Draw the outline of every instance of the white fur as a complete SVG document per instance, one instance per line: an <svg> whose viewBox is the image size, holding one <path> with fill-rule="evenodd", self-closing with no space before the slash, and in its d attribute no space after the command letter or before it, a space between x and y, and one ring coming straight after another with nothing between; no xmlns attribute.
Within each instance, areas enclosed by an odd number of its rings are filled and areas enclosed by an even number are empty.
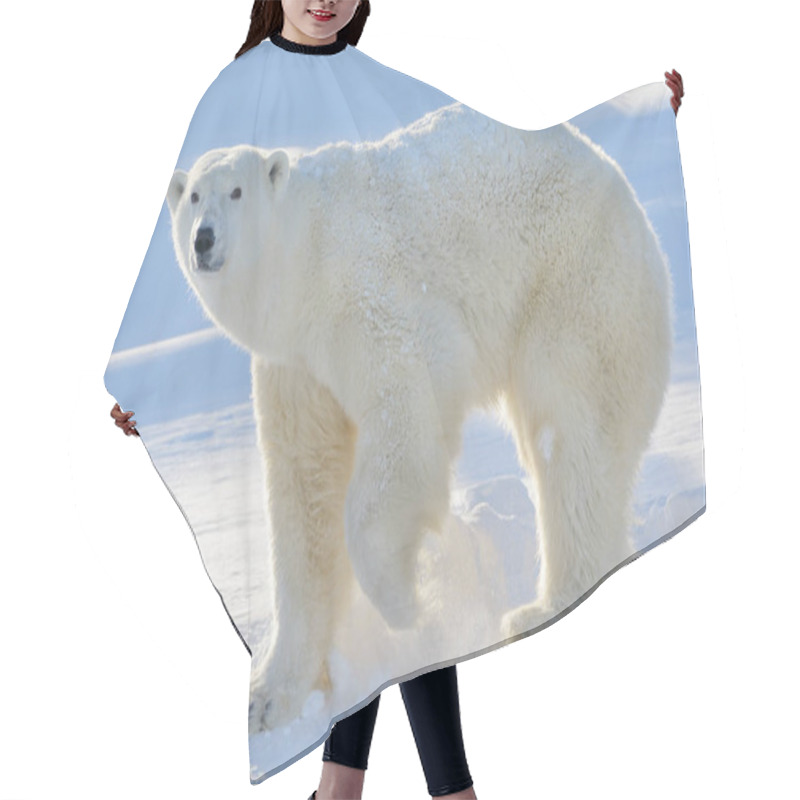
<svg viewBox="0 0 800 800"><path fill-rule="evenodd" d="M504 407L519 456L533 481L542 559L535 602L505 616L504 638L526 630L570 604L631 553L629 504L639 462L657 418L668 379L671 343L671 285L665 256L644 211L617 163L569 123L534 132L511 128L455 102L374 143L334 143L291 159L282 151L263 151L247 145L209 151L188 172L176 171L168 193L178 262L209 316L237 343L252 353L253 400L267 481L275 572L277 629L253 670L251 732L275 727L296 717L312 688L329 688L326 660L334 626L344 613L354 578L392 628L413 626L418 615L413 567L425 529L438 530L449 510L449 470L460 449L462 423L472 407ZM192 244L201 228L214 228L208 271L201 271Z"/></svg>

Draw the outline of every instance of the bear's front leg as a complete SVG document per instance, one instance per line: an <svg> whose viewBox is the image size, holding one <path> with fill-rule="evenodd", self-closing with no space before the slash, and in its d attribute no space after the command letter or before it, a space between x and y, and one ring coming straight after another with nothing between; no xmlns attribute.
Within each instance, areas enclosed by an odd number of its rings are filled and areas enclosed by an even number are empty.
<svg viewBox="0 0 800 800"><path fill-rule="evenodd" d="M271 637L254 647L251 681L250 735L287 724L299 716L310 693L317 688L327 694L330 688L327 660L334 629L346 612L354 580L344 542L344 500L354 458L355 428L333 396L304 369L280 365L267 365L254 357L252 368L254 409L266 481L266 507L270 528L274 591L274 624Z"/></svg>
<svg viewBox="0 0 800 800"><path fill-rule="evenodd" d="M450 457L442 430L438 407L427 370L423 367L418 375L405 375L403 382L381 387L378 402L359 420L354 473L347 491L345 510L345 535L353 570L365 594L392 628L407 628L414 625L418 617L416 575L417 554L425 529L440 531L449 509L449 479Z"/></svg>

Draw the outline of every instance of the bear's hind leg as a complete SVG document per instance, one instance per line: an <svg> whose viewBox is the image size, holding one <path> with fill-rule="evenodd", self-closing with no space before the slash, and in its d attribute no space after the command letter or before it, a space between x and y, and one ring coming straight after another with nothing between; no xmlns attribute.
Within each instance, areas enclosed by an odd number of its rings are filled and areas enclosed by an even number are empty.
<svg viewBox="0 0 800 800"><path fill-rule="evenodd" d="M594 586L601 578L633 552L629 536L628 504L637 460L625 456L625 450L609 431L608 421L590 382L563 384L549 370L538 373L538 391L509 393L507 406L512 419L520 461L535 483L537 497L532 499L536 506L538 539L541 560L536 601L506 613L503 622L503 634L508 637L531 630L573 603Z"/></svg>

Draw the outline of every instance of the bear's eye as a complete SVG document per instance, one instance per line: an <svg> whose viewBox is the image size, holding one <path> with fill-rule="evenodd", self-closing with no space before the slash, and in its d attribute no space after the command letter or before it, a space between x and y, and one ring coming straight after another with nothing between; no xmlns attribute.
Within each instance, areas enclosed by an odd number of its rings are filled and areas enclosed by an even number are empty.
<svg viewBox="0 0 800 800"><path fill-rule="evenodd" d="M191 203L197 203L199 200L199 196L197 192L192 192L190 197Z"/></svg>
<svg viewBox="0 0 800 800"><path fill-rule="evenodd" d="M241 189L240 187L236 187L232 192L230 196L232 200L233 199L239 199L241 196Z"/></svg>

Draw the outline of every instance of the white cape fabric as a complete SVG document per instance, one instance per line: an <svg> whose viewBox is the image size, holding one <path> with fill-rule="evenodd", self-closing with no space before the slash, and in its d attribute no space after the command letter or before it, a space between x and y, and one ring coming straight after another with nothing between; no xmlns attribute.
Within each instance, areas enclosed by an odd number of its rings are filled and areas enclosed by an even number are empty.
<svg viewBox="0 0 800 800"><path fill-rule="evenodd" d="M387 686L487 652L534 633L572 610L612 573L683 528L705 511L702 415L686 212L675 119L663 81L627 92L560 125L530 132L506 126L342 43L307 48L273 35L224 68L197 105L105 373L105 386L124 410L134 410L141 440L195 536L204 566L252 660L249 721L251 783L259 783L321 745L335 722L364 706Z"/></svg>

